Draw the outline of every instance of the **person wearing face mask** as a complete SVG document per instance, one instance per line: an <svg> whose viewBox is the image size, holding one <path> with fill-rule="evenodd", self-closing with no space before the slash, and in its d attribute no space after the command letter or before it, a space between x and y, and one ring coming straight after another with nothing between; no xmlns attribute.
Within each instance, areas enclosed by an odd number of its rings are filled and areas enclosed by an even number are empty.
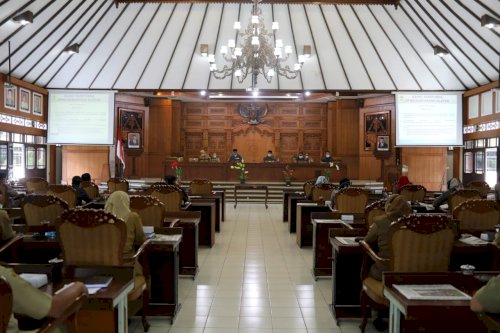
<svg viewBox="0 0 500 333"><path fill-rule="evenodd" d="M321 162L324 163L328 163L333 161L333 159L330 154L329 151L326 151L324 155L321 159Z"/></svg>
<svg viewBox="0 0 500 333"><path fill-rule="evenodd" d="M263 161L268 163L277 162L277 160L275 156L273 154L271 150L268 150L267 154L263 159Z"/></svg>
<svg viewBox="0 0 500 333"><path fill-rule="evenodd" d="M300 153L296 156L294 156L295 163L296 162L303 162L307 161L306 156L303 152L298 152Z"/></svg>

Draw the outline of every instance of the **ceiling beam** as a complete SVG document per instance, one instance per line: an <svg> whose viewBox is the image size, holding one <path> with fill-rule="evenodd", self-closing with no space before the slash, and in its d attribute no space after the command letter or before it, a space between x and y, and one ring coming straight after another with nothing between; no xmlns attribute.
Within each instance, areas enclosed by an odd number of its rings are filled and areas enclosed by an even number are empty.
<svg viewBox="0 0 500 333"><path fill-rule="evenodd" d="M262 0L262 3L283 4L310 4L333 5L393 5L397 8L401 0ZM127 4L128 3L249 3L253 1L249 0L231 0L227 1L221 0L174 0L114 0L117 7L121 3Z"/></svg>

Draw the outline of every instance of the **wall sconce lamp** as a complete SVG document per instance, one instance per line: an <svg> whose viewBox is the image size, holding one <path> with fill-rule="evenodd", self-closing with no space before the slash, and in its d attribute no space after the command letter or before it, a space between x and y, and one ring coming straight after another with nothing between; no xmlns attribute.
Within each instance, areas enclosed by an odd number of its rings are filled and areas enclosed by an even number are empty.
<svg viewBox="0 0 500 333"><path fill-rule="evenodd" d="M64 52L69 53L71 55L77 53L79 53L79 49L80 45L76 43L75 43L71 45L66 47L64 50Z"/></svg>
<svg viewBox="0 0 500 333"><path fill-rule="evenodd" d="M207 57L208 55L208 44L200 44L200 52L203 57Z"/></svg>
<svg viewBox="0 0 500 333"><path fill-rule="evenodd" d="M24 25L28 24L33 23L33 14L32 12L28 10L14 17L13 16L13 21L20 24Z"/></svg>
<svg viewBox="0 0 500 333"><path fill-rule="evenodd" d="M436 45L432 48L434 48L434 55L439 55L437 56L443 57L449 54L449 51L442 47L438 45Z"/></svg>
<svg viewBox="0 0 500 333"><path fill-rule="evenodd" d="M492 29L500 26L500 20L494 18L486 14L485 13L482 17L481 15L481 26L490 29Z"/></svg>
<svg viewBox="0 0 500 333"><path fill-rule="evenodd" d="M304 57L309 58L311 54L311 46L309 45L304 45L303 49L303 53Z"/></svg>

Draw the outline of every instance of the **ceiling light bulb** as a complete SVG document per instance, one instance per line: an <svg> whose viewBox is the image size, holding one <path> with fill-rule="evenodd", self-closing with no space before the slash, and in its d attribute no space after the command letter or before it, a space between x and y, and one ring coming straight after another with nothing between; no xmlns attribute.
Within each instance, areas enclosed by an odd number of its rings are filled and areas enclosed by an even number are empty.
<svg viewBox="0 0 500 333"><path fill-rule="evenodd" d="M230 48L234 48L235 46L235 41L234 39L230 39L229 41L228 39L228 45L226 45Z"/></svg>
<svg viewBox="0 0 500 333"><path fill-rule="evenodd" d="M241 28L241 23L237 21L237 22L234 23L233 28L236 30L240 30Z"/></svg>
<svg viewBox="0 0 500 333"><path fill-rule="evenodd" d="M279 30L279 22L272 22L272 30Z"/></svg>
<svg viewBox="0 0 500 333"><path fill-rule="evenodd" d="M252 15L251 22L254 24L258 24L259 22L259 17L255 15Z"/></svg>
<svg viewBox="0 0 500 333"><path fill-rule="evenodd" d="M277 39L275 43L276 45L276 47L283 47L283 41L281 39Z"/></svg>
<svg viewBox="0 0 500 333"><path fill-rule="evenodd" d="M224 45L222 47L221 45L220 53L225 55L226 54L228 53L228 47Z"/></svg>

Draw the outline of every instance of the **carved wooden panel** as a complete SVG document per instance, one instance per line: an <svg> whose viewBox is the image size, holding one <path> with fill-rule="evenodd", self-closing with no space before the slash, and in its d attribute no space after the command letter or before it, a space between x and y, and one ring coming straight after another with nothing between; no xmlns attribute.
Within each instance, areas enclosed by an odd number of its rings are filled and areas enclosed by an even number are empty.
<svg viewBox="0 0 500 333"><path fill-rule="evenodd" d="M186 133L185 142L186 151L191 153L187 155L192 155L194 150L195 152L196 150L196 156L199 155L199 150L203 149L203 135L204 134L200 133L188 132L190 133Z"/></svg>
<svg viewBox="0 0 500 333"><path fill-rule="evenodd" d="M297 121L284 120L280 122L280 126L283 128L297 128L299 124L299 122Z"/></svg>
<svg viewBox="0 0 500 333"><path fill-rule="evenodd" d="M305 121L304 124L304 128L307 129L320 129L322 126L321 121Z"/></svg>
<svg viewBox="0 0 500 333"><path fill-rule="evenodd" d="M211 128L225 128L226 122L223 120L209 120L208 123L208 127Z"/></svg>
<svg viewBox="0 0 500 333"><path fill-rule="evenodd" d="M208 115L225 115L227 112L227 108L223 107L208 107Z"/></svg>
<svg viewBox="0 0 500 333"><path fill-rule="evenodd" d="M304 107L304 111L303 112L304 116L316 116L321 117L323 108L320 108Z"/></svg>
<svg viewBox="0 0 500 333"><path fill-rule="evenodd" d="M187 128L202 128L203 126L203 122L200 120L188 120L185 125L186 125Z"/></svg>
<svg viewBox="0 0 500 333"><path fill-rule="evenodd" d="M282 133L281 136L281 143L280 150L281 152L290 151L294 151L298 149L298 136L296 133L292 134L286 133Z"/></svg>
<svg viewBox="0 0 500 333"><path fill-rule="evenodd" d="M278 110L280 110L280 114L284 116L288 116L286 115L293 116L291 115L295 116L299 114L299 107L283 107Z"/></svg>
<svg viewBox="0 0 500 333"><path fill-rule="evenodd" d="M216 152L218 156L222 156L225 152L227 147L226 146L226 138L225 133L209 133L208 136L208 147L209 151L207 152L211 153Z"/></svg>
<svg viewBox="0 0 500 333"><path fill-rule="evenodd" d="M203 109L200 107L195 107L197 108L192 107L188 107L187 106L186 111L187 116L192 115L201 115L203 113Z"/></svg>

